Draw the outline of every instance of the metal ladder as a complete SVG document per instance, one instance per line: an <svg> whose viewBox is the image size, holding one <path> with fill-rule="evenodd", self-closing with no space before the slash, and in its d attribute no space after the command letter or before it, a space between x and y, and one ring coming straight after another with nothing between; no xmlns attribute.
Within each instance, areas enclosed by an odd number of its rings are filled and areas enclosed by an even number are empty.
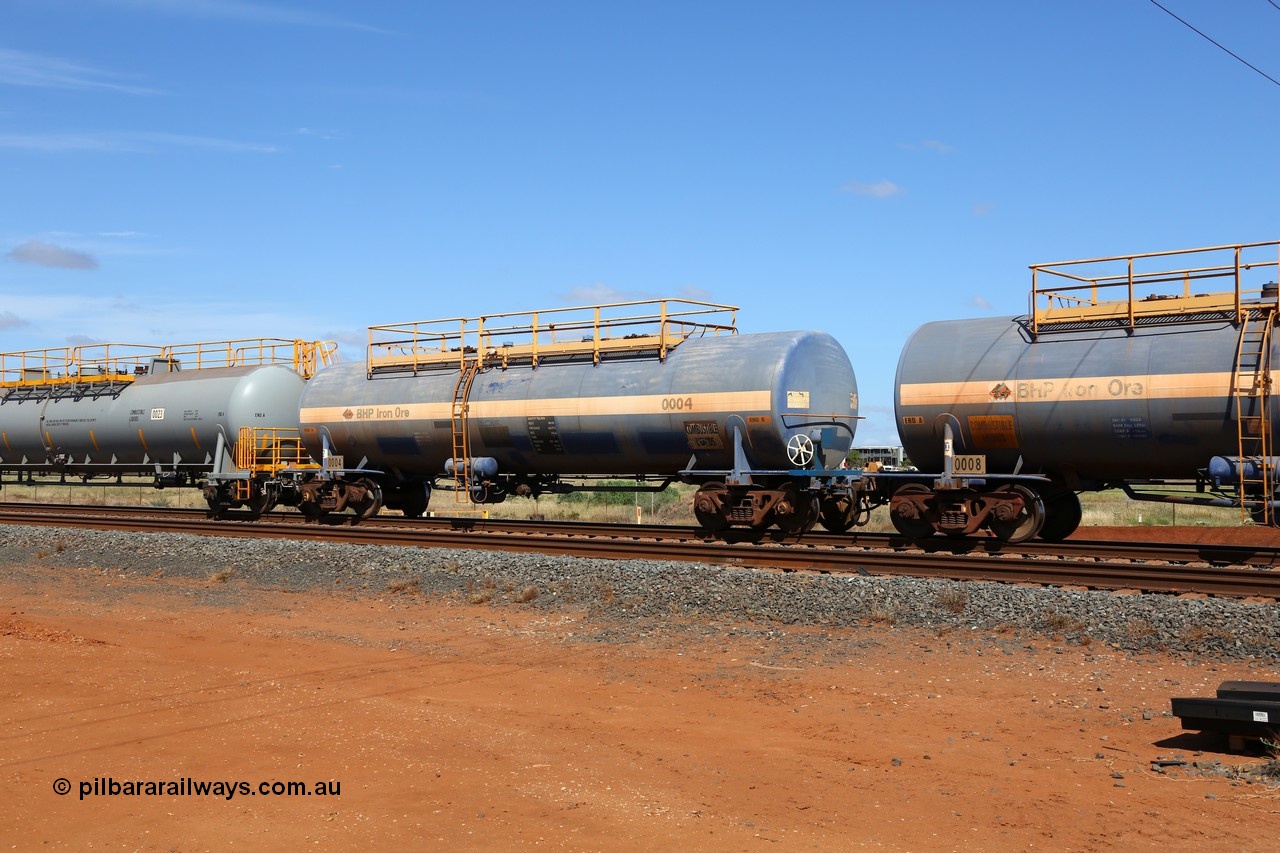
<svg viewBox="0 0 1280 853"><path fill-rule="evenodd" d="M1241 313L1241 324L1232 389L1236 405L1236 417L1240 465L1239 494L1242 506L1242 518L1249 512L1243 508L1245 498L1259 492L1263 498L1262 507L1251 515L1257 524L1271 525L1275 523L1275 513L1270 504L1275 484L1275 473L1271 464L1271 432L1269 412L1271 384L1270 364L1271 334L1276 321L1275 305L1264 305ZM1245 477L1245 461L1256 458L1257 466L1253 476Z"/></svg>
<svg viewBox="0 0 1280 853"><path fill-rule="evenodd" d="M472 358L464 361L455 384L451 416L454 499L455 504L463 504L470 503L470 493L468 481L470 462L470 449L467 422L470 391L475 378L480 369L480 359Z"/></svg>

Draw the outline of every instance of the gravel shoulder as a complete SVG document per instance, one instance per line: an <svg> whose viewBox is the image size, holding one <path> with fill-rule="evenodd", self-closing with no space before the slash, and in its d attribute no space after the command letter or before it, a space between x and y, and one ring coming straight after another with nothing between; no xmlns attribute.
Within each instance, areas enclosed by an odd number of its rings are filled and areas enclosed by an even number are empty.
<svg viewBox="0 0 1280 853"><path fill-rule="evenodd" d="M1183 732L1168 712L1170 696L1210 695L1224 679L1277 680L1276 605L867 578L800 577L678 564L561 560L544 556L0 528L0 709L6 747L0 757L0 822L20 846L127 845L136 849L444 844L459 849L547 846L568 849L743 849L773 841L794 848L975 849L1192 849L1208 838L1244 850L1268 849L1280 828L1280 792L1258 773L1264 758L1231 754L1216 737ZM339 783L338 795L94 794L93 785L182 780ZM61 776L73 789L61 797L50 786Z"/></svg>

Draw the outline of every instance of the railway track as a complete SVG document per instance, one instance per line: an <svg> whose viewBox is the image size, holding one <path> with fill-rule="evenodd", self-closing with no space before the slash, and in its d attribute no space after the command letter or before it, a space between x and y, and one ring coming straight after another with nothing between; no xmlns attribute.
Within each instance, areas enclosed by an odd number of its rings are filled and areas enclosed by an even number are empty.
<svg viewBox="0 0 1280 853"><path fill-rule="evenodd" d="M917 546L891 534L832 535L812 533L790 543L772 535L738 535L727 541L711 539L698 528L648 525L572 523L494 519L381 517L356 526L304 524L296 513L271 513L259 520L209 520L203 510L0 503L0 525L11 524L257 538L280 538L329 542L525 552L616 559L631 558L705 563L767 570L917 577L1169 593L1200 593L1214 596L1280 598L1280 572L1271 570L1280 559L1280 549L1239 546L1099 542L1079 541L1012 546L985 539L936 539Z"/></svg>

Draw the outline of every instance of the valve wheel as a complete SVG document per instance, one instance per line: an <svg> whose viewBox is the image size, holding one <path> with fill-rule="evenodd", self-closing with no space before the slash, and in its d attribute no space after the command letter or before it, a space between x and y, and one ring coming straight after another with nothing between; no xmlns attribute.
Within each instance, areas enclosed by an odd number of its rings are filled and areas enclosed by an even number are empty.
<svg viewBox="0 0 1280 853"><path fill-rule="evenodd" d="M808 468L816 455L814 443L806 434L798 433L791 436L786 445L787 455L792 464L797 468Z"/></svg>

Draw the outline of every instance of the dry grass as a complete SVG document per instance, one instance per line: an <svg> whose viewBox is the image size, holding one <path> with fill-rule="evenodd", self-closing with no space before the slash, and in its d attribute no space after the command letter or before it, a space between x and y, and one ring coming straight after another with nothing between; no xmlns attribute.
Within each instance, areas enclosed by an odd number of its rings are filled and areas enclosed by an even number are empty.
<svg viewBox="0 0 1280 853"><path fill-rule="evenodd" d="M896 605L890 604L876 604L867 612L867 620L873 624L887 626L892 626L899 616L899 609Z"/></svg>
<svg viewBox="0 0 1280 853"><path fill-rule="evenodd" d="M668 489L677 498L664 504L661 497L637 491L626 504L611 503L599 494L583 493L572 498L548 494L536 499L513 498L501 504L483 506L455 505L448 493L436 493L429 510L443 516L454 514L469 517L480 515L496 518L571 520L610 523L636 523L638 505L641 523L693 525L692 498L696 487L678 484ZM13 482L0 482L0 501L118 506L150 506L206 509L207 505L200 490L191 486L155 490L147 478L132 478L120 486L101 483L21 485ZM1236 526L1243 522L1238 509L1188 506L1131 501L1119 490L1081 494L1084 526ZM869 524L853 531L890 532L894 529L885 506L873 511Z"/></svg>
<svg viewBox="0 0 1280 853"><path fill-rule="evenodd" d="M485 604L492 601L497 591L497 584L492 578L486 578L478 585L472 580L468 579L465 585L467 602L472 605Z"/></svg>
<svg viewBox="0 0 1280 853"><path fill-rule="evenodd" d="M1086 623L1072 615L1056 611L1048 611L1044 616L1046 627L1053 631L1066 634L1079 632L1087 627Z"/></svg>
<svg viewBox="0 0 1280 853"><path fill-rule="evenodd" d="M235 567L228 567L215 572L210 575L210 580L216 583L224 583L231 579L236 573Z"/></svg>
<svg viewBox="0 0 1280 853"><path fill-rule="evenodd" d="M1091 526L1234 526L1241 524L1242 518L1240 509L1207 507L1132 501L1119 490L1081 494L1083 512L1082 525Z"/></svg>
<svg viewBox="0 0 1280 853"><path fill-rule="evenodd" d="M1239 509L1188 506L1131 501L1119 490L1081 494L1083 514L1082 526L1235 526L1242 523ZM514 499L487 508L491 518L537 518L551 520L577 520L611 523L632 523L636 521L635 506L618 506L590 500L561 503L559 496L547 495L536 500ZM695 487L677 485L671 487L680 495L680 499L664 507L658 506L651 514L646 494L638 494L642 523L693 524L692 499ZM866 527L854 528L853 532L894 532L887 506L874 510ZM441 496L432 509L447 515L450 507Z"/></svg>
<svg viewBox="0 0 1280 853"><path fill-rule="evenodd" d="M188 486L156 490L149 479L125 478L124 485L118 485L92 482L88 484L65 484L53 483L29 485L6 482L0 483L0 501L40 503L73 504L93 506L135 506L193 508L206 509L207 504L200 489Z"/></svg>
<svg viewBox="0 0 1280 853"><path fill-rule="evenodd" d="M1137 641L1150 640L1157 636L1159 632L1148 620L1141 618L1135 618L1130 620L1123 626L1122 631L1126 638L1132 641Z"/></svg>
<svg viewBox="0 0 1280 853"><path fill-rule="evenodd" d="M937 604L943 609L952 614L960 614L964 612L968 604L968 595L964 588L958 585L949 585L940 591L937 596Z"/></svg>
<svg viewBox="0 0 1280 853"><path fill-rule="evenodd" d="M1195 625L1186 627L1179 632L1179 639L1183 645L1192 646L1203 643L1220 642L1230 642L1235 640L1235 634L1228 627L1217 625L1209 626Z"/></svg>
<svg viewBox="0 0 1280 853"><path fill-rule="evenodd" d="M396 580L387 584L386 591L391 594L398 594L402 593L415 594L421 592L421 585L420 578L415 578Z"/></svg>
<svg viewBox="0 0 1280 853"><path fill-rule="evenodd" d="M43 547L37 548L36 555L37 559L43 559L57 553L62 553L66 547L63 542L59 541L54 543L51 547Z"/></svg>

